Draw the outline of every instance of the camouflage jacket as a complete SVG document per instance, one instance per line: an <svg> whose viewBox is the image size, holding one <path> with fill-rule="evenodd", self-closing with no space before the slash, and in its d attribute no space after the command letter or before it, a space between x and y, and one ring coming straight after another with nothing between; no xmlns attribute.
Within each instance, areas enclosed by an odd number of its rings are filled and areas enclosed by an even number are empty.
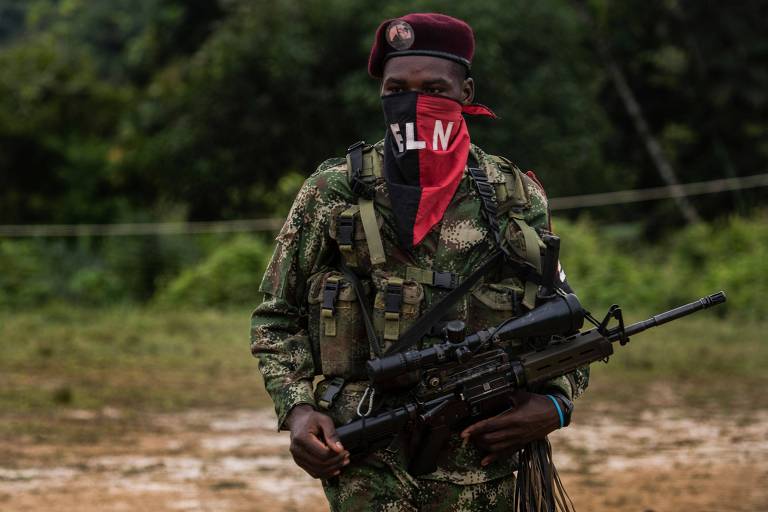
<svg viewBox="0 0 768 512"><path fill-rule="evenodd" d="M253 312L251 324L251 348L259 363L266 387L274 402L280 429L291 408L299 404L317 405L317 399L325 389L326 381L315 383L326 363L318 339L319 321L315 297L328 277L338 274L335 267L341 256L336 234L339 214L353 210L358 198L350 188L345 158L326 160L304 183L277 238L275 250L260 287L265 299ZM383 266L371 266L367 243L355 243L352 267L362 276L370 276L370 287L381 291L382 281L393 275L405 278L404 295L406 302L400 319L399 332L447 291L409 280L413 268L442 271L465 277L496 248L496 244L481 214L481 201L470 176L466 172L442 219L413 251L407 252L400 247L385 182L380 177L376 182L375 210L387 262ZM455 317L465 320L469 332L497 324L517 312L525 284L510 271L503 268L494 275L485 276L472 292L455 306ZM521 202L514 214L535 229L550 229L546 195L541 187L507 161L487 154L473 145L471 151L486 173L498 196L506 184L516 184ZM462 444L456 436L439 462L437 472L421 477L463 484L482 482L510 474L514 469L510 460L500 460L480 469L481 454L471 445ZM328 413L338 425L352 419L366 384L363 379L348 383ZM550 382L548 386L573 399L582 393L589 380L586 368ZM499 212L500 228L515 250L520 252L523 235L511 219L512 212ZM402 454L390 449L380 451L380 457L400 471L405 467ZM381 294L377 292L373 310L374 324L383 331L383 313L376 317ZM368 356L365 330L358 326L358 334ZM382 143L374 146L373 157L382 159ZM354 237L356 242L365 237L358 222Z"/></svg>

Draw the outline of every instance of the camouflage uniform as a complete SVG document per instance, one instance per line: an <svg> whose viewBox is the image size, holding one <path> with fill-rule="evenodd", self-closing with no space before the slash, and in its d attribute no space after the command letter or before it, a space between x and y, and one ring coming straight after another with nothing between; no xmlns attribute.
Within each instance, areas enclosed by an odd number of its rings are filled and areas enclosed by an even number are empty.
<svg viewBox="0 0 768 512"><path fill-rule="evenodd" d="M340 214L353 210L358 198L351 190L344 158L325 161L305 182L277 239L275 251L260 287L266 298L252 315L251 347L276 408L279 429L293 406L303 403L317 407L317 400L327 386L325 379L313 387L315 375L323 375L323 356L318 339L323 327L317 311L318 291L334 272L340 253L336 232ZM323 482L333 510L505 510L511 506L514 464L512 457L501 458L481 469L481 451L454 436L439 458L436 472L415 478L407 473L407 451L397 442L344 469L337 483ZM375 209L386 258L386 264L373 266L359 221L356 225L353 251L345 251L345 258L372 291L373 317L379 336L384 338L385 322L380 306L382 285L391 275L403 278L403 302L396 329L400 332L447 291L408 278L412 268L449 272L465 277L496 248L494 239L481 215L481 200L466 172L442 220L410 254L399 246L386 185L381 177L376 180ZM545 193L534 181L503 159L487 155L474 145L471 150L495 189L500 208L499 221L502 232L518 254L524 252L523 234L512 218L513 214L535 229L549 229L549 215ZM512 271L504 268L484 278L474 290L454 307L454 317L466 321L469 332L498 323L518 312L525 285ZM327 412L337 425L352 420L367 383L357 371ZM588 384L588 368L552 381L547 386L572 399L581 394ZM363 361L369 354L363 323L358 319L352 330L362 347ZM504 208L505 200L514 192L519 200L513 208ZM382 153L381 142L369 154L380 161ZM401 397L390 397L388 404L396 404ZM437 341L427 337L424 346ZM339 308L340 319L346 310ZM353 295L348 304L355 305ZM347 314L359 317L353 310Z"/></svg>

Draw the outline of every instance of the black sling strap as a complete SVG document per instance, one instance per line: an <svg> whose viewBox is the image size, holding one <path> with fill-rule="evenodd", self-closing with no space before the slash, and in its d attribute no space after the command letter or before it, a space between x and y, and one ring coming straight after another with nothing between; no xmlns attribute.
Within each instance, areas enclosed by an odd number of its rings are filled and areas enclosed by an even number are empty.
<svg viewBox="0 0 768 512"><path fill-rule="evenodd" d="M359 278L344 262L342 257L339 261L339 268L344 276L352 285L357 296L370 346L376 356L381 358L382 352L378 337L376 334L366 300L366 296Z"/></svg>

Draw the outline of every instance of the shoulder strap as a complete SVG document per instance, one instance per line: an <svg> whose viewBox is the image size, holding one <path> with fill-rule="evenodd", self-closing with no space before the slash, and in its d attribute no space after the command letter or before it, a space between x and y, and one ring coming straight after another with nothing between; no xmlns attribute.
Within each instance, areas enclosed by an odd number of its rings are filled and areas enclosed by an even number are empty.
<svg viewBox="0 0 768 512"><path fill-rule="evenodd" d="M350 186L353 192L358 198L358 202L363 229L365 233L372 265L382 264L386 262L386 257L376 218L373 200L375 193L374 185L375 179L374 168L376 155L371 155L372 166L366 170L364 163L363 153L365 146L365 141L359 141L348 148L347 160Z"/></svg>
<svg viewBox="0 0 768 512"><path fill-rule="evenodd" d="M470 153L468 165L468 171L477 189L481 202L482 215L486 219L497 246L506 256L509 256L509 251L501 235L498 220L498 210L494 194L494 188L489 182L486 173L478 163L474 155Z"/></svg>

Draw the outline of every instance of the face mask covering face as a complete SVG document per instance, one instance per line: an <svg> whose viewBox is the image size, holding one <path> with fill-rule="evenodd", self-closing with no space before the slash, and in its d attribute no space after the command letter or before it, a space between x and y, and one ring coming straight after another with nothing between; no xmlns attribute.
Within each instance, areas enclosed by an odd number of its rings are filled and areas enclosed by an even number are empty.
<svg viewBox="0 0 768 512"><path fill-rule="evenodd" d="M387 130L384 141L384 174L393 207L393 212L402 244L409 249L421 242L432 227L441 220L454 194L463 175L470 147L470 139L463 113L496 117L491 111L482 105L463 105L457 101L449 98L415 92L395 93L381 98Z"/></svg>

